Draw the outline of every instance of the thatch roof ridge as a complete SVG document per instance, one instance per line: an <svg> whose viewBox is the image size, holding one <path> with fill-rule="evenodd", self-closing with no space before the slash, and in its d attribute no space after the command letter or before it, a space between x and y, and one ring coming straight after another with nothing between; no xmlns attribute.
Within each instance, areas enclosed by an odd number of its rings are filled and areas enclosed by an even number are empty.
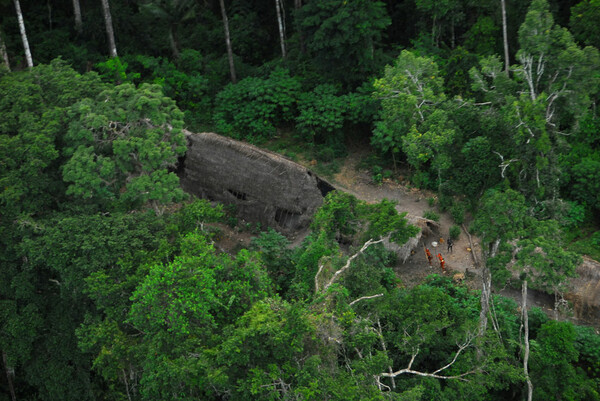
<svg viewBox="0 0 600 401"><path fill-rule="evenodd" d="M210 132L193 133L187 130L184 130L185 135L192 140L196 140L200 142L206 141L207 142L217 143L222 146L234 149L251 158L264 160L271 164L283 165L290 170L298 170L304 172L309 172L309 169L301 165L282 155L267 149L260 148L254 145Z"/></svg>

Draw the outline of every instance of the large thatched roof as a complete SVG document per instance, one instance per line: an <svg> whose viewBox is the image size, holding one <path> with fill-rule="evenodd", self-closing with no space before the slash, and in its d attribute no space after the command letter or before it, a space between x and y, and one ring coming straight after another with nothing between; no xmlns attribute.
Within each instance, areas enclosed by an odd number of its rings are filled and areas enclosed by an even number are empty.
<svg viewBox="0 0 600 401"><path fill-rule="evenodd" d="M600 322L600 263L590 258L584 257L583 262L577 269L577 277L570 280L569 285L569 290L565 297L568 300L573 303L574 312L577 317L592 322Z"/></svg>
<svg viewBox="0 0 600 401"><path fill-rule="evenodd" d="M205 198L236 205L240 217L274 227L285 232L292 232L307 226L313 213L321 204L325 194L335 188L318 177L308 169L278 154L257 148L251 145L212 133L186 133L188 140L188 147L182 184L186 191Z"/></svg>

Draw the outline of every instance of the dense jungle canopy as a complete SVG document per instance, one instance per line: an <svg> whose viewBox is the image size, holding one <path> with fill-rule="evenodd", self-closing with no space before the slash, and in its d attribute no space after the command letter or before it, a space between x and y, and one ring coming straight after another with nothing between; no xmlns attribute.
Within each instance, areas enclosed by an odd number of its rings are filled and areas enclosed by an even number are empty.
<svg viewBox="0 0 600 401"><path fill-rule="evenodd" d="M0 400L600 400L600 323L573 325L562 297L583 257L600 260L600 1L516 0L45 0L0 0ZM299 245L272 229L239 219L233 206L195 198L182 190L178 176L186 151L185 131L209 131L276 150L292 159L309 161L320 174L331 174L352 149L361 148L374 185L408 176L410 186L431 192L429 221L449 213L455 223L444 236L458 237L463 226L481 242L477 291L437 273L416 285L405 285L394 271L399 259L384 243L405 244L420 231L388 200L370 204L338 190L328 193ZM555 295L557 311L550 315L524 304L529 289ZM220 242L228 232L251 234L250 245L224 249ZM522 302L499 296L493 288L517 288Z"/></svg>

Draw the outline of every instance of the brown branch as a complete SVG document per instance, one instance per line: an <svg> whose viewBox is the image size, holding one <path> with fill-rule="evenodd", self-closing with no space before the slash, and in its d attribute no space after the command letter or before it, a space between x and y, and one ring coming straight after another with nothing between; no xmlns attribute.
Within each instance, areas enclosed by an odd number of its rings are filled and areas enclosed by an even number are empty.
<svg viewBox="0 0 600 401"><path fill-rule="evenodd" d="M474 261L476 267L479 268L479 262L477 259L471 235L466 228L464 224L461 224L462 228L466 234L469 240L469 241L471 252L472 257Z"/></svg>

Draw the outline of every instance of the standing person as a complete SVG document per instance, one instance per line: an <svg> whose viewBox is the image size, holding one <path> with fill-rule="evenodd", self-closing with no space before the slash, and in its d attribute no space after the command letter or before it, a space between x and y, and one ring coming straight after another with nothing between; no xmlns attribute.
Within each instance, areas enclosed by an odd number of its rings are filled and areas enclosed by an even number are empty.
<svg viewBox="0 0 600 401"><path fill-rule="evenodd" d="M428 248L425 248L425 252L427 256L430 267L432 264L432 258L433 258L431 253Z"/></svg>
<svg viewBox="0 0 600 401"><path fill-rule="evenodd" d="M453 246L453 242L452 238L449 237L447 240L447 248L448 252L451 252L452 254L453 248L452 250Z"/></svg>
<svg viewBox="0 0 600 401"><path fill-rule="evenodd" d="M442 253L438 253L438 258L440 261L440 266L442 270L443 273L445 273L445 261L441 254Z"/></svg>

